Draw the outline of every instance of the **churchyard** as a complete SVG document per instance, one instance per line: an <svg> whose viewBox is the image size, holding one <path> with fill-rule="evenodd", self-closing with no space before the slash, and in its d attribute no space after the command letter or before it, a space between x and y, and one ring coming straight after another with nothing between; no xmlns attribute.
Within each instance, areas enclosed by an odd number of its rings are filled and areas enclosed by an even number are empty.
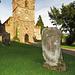
<svg viewBox="0 0 75 75"><path fill-rule="evenodd" d="M11 45L9 46L2 46L1 42L0 45L0 75L75 75L75 57L70 55L66 54L63 53L64 60L66 63L68 67L68 70L66 72L62 72L56 71L45 69L42 65L44 61L42 54L42 48L40 47L38 47L27 44L16 42L11 42Z"/></svg>
<svg viewBox="0 0 75 75"><path fill-rule="evenodd" d="M69 46L67 46L63 44L61 46L61 39L62 33L58 28L54 27L44 27L44 25L42 21L42 19L40 15L39 16L40 19L37 21L36 26L34 26L35 24L35 1L33 0L24 0L26 1L18 0L12 0L13 10L13 16L8 18L3 24L0 23L1 26L0 27L1 31L0 32L1 33L0 38L0 71L0 75L75 75L75 55L72 55L72 52L71 55L64 53L63 54L63 49L61 52L61 47L67 48L71 48L75 49L75 45L71 46L73 44L75 41L74 37L75 35L75 29L72 27L72 29L70 28L72 26L66 26L67 27L73 31L70 31L69 29L70 36L69 34L67 38L66 36L66 42ZM51 8L52 13L50 12L48 12L49 17L54 20L58 22L54 24L56 25L57 24L63 25L62 26L61 28L64 27L63 29L64 31L65 26L63 26L64 25L75 25L74 20L75 14L72 14L72 16L70 16L70 20L67 16L68 20L69 19L67 23L67 21L64 17L67 15L64 13L63 12L65 12L64 8L65 7L63 4L62 6L62 10L64 10L62 13L59 12L55 7ZM75 9L74 4L75 6L75 2L74 2L69 5L66 6L68 7L73 7L71 8ZM42 39L42 42L36 42L35 44L35 39L38 39ZM75 11L70 10L68 14L75 12ZM71 18L73 21L74 22L70 21ZM40 23L41 20L42 26ZM65 14L65 16L62 15ZM41 25L41 27L39 26L40 25ZM56 12L57 10L58 12ZM41 36L42 34L42 38ZM68 9L69 11L69 8ZM73 12L70 12L71 11ZM54 15L55 14L57 15ZM75 53L75 50L74 51Z"/></svg>

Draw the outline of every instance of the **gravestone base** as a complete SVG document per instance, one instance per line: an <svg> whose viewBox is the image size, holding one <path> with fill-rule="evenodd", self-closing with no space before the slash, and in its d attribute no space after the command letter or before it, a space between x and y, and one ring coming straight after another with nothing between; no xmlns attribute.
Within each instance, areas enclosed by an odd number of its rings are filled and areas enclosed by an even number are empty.
<svg viewBox="0 0 75 75"><path fill-rule="evenodd" d="M60 64L59 62L57 66L50 66L49 64L45 62L43 63L43 67L50 70L54 70L62 72L65 72L67 69L67 67L64 61L62 59Z"/></svg>

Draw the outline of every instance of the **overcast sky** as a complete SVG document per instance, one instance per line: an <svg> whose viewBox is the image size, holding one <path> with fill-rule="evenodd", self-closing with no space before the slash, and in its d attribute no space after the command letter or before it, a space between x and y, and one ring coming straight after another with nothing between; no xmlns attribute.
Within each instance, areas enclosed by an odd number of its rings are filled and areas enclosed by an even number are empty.
<svg viewBox="0 0 75 75"><path fill-rule="evenodd" d="M75 1L73 0L36 0L35 5L35 23L36 23L39 15L43 16L42 17L42 21L43 20L45 26L53 27L51 26L53 26L50 22L48 14L48 11L50 11L50 7L53 7L54 6L58 8L62 8L61 7L64 2L65 5L70 4L68 3ZM2 2L0 4L0 19L2 22L3 23L8 17L12 16L12 0L1 0Z"/></svg>

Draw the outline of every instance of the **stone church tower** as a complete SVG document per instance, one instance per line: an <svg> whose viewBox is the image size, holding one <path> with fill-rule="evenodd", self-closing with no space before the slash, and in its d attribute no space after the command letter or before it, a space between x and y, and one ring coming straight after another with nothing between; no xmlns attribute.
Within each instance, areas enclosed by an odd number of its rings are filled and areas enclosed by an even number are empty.
<svg viewBox="0 0 75 75"><path fill-rule="evenodd" d="M16 35L16 30L17 28L18 35L17 35L21 42L25 43L26 42L32 42L33 44L34 40L33 38L35 37L37 40L41 40L41 36L40 31L41 31L41 27L39 27L37 26L36 28L35 23L35 0L12 0L13 9L12 13L13 11L13 16L8 18L3 24L4 27L6 32L10 33L10 39L13 40L13 39Z"/></svg>
<svg viewBox="0 0 75 75"><path fill-rule="evenodd" d="M14 23L15 29L14 29L16 33L16 27L18 31L18 38L19 38L21 42L33 42L34 33L35 19L35 0L14 0L12 1L13 7L13 13Z"/></svg>

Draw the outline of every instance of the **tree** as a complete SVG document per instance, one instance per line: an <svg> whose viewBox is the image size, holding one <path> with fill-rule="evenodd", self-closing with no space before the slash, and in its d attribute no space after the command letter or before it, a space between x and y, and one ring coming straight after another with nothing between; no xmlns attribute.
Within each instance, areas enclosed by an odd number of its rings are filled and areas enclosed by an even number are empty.
<svg viewBox="0 0 75 75"><path fill-rule="evenodd" d="M38 22L37 20L36 26L41 26L41 32L42 34L42 30L44 29L44 23L43 23L41 15L39 15Z"/></svg>
<svg viewBox="0 0 75 75"><path fill-rule="evenodd" d="M1 24L1 19L0 22Z"/></svg>
<svg viewBox="0 0 75 75"><path fill-rule="evenodd" d="M1 0L0 0L0 4L1 2Z"/></svg>
<svg viewBox="0 0 75 75"><path fill-rule="evenodd" d="M52 20L53 25L61 25L61 29L60 27L61 31L65 31L65 32L69 31L69 34L68 41L70 41L68 45L70 45L75 41L74 36L75 38L75 1L67 5L62 4L62 9L61 7L59 12L59 9L58 9L55 7L52 8L54 9L50 8L51 10L51 12L48 12L49 16L51 19L49 20Z"/></svg>
<svg viewBox="0 0 75 75"><path fill-rule="evenodd" d="M0 21L0 26L1 24L1 19Z"/></svg>
<svg viewBox="0 0 75 75"><path fill-rule="evenodd" d="M47 28L48 28L48 26L44 27Z"/></svg>

